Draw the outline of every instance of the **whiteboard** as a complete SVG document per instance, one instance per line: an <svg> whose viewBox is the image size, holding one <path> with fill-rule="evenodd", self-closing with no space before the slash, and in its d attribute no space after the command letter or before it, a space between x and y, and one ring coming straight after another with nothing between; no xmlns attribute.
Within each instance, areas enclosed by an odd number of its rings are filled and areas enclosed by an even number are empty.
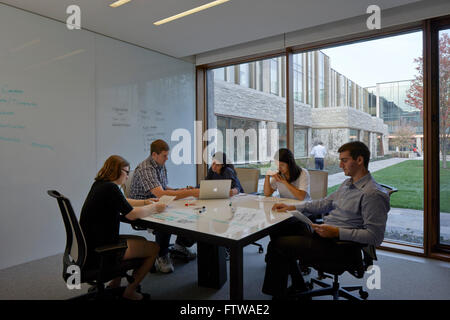
<svg viewBox="0 0 450 320"><path fill-rule="evenodd" d="M126 158L133 167L147 157L150 139L163 138L172 146L170 139L173 128L185 128L192 133L195 114L195 88L193 64L82 30L68 30L65 24L0 4L0 215L0 269L63 252L66 238L61 216L55 200L45 193L50 189L55 189L68 196L78 216L95 175L109 155L118 154ZM174 165L168 160L169 184L175 186L195 183L195 165Z"/></svg>

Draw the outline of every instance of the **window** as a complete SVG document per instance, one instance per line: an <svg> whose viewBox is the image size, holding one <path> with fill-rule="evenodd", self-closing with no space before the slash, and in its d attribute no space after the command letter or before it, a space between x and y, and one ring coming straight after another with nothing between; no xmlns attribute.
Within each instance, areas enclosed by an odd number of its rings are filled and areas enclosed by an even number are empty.
<svg viewBox="0 0 450 320"><path fill-rule="evenodd" d="M249 79L250 75L249 68L249 64L241 64L239 67L240 72L240 76L239 83L240 85L245 87L249 87Z"/></svg>
<svg viewBox="0 0 450 320"><path fill-rule="evenodd" d="M216 71L214 73L214 80L225 81L225 68L218 68L220 69L216 69Z"/></svg>
<svg viewBox="0 0 450 320"><path fill-rule="evenodd" d="M270 60L270 92L273 94L278 95L279 93L279 69L280 65L279 62L279 58L274 58Z"/></svg>
<svg viewBox="0 0 450 320"><path fill-rule="evenodd" d="M215 80L207 82L214 87L207 90L212 93L208 98L208 132L207 136L208 142L207 154L210 158L215 151L224 151L229 159L238 167L253 167L260 168L262 175L273 164L273 155L280 147L286 147L286 99L279 95L280 84L278 75L281 74L281 58L274 58L228 67L239 70L239 83L235 86L222 81L215 73L221 72L221 68L208 70L208 77ZM259 191L263 189L263 180L261 180ZM252 72L254 72L254 81L250 80ZM276 87L277 91L273 92Z"/></svg>
<svg viewBox="0 0 450 320"><path fill-rule="evenodd" d="M440 244L450 246L450 131L449 108L450 86L449 88L450 78L450 29L439 31L439 142L440 164L439 170L440 184L440 214L439 239Z"/></svg>
<svg viewBox="0 0 450 320"><path fill-rule="evenodd" d="M386 228L385 241L404 242L419 246L423 246L423 159L412 152L415 145L422 153L423 145L423 120L419 109L408 103L408 92L413 78L418 75L414 59L420 59L422 51L422 31L410 33L319 50L325 55L319 54L318 73L319 77L317 95L321 101L322 79L323 75L325 84L329 82L326 72L322 74L321 57L326 57L330 75L336 74L336 86L329 85L331 98L335 94L337 107L332 112L326 108L311 108L311 115L314 120L312 124L312 144L320 140L324 142L328 152L325 170L331 175L341 172L339 167L337 150L344 142L360 140L365 143L371 152L371 163L388 155L394 159L380 160L379 165L386 165L382 169L372 173L376 181L393 186L400 190L391 196L391 207ZM295 125L305 117L305 112L299 113L294 121ZM390 48L389 54L379 55L383 48ZM397 131L408 126L409 130ZM355 55L363 59L354 60ZM444 196L441 201L450 197Z"/></svg>
<svg viewBox="0 0 450 320"><path fill-rule="evenodd" d="M304 102L303 93L303 54L298 54L300 55L294 55L294 59L293 57L294 63L293 67L294 77L294 100L298 102Z"/></svg>
<svg viewBox="0 0 450 320"><path fill-rule="evenodd" d="M359 130L351 129L349 131L349 141L359 141Z"/></svg>

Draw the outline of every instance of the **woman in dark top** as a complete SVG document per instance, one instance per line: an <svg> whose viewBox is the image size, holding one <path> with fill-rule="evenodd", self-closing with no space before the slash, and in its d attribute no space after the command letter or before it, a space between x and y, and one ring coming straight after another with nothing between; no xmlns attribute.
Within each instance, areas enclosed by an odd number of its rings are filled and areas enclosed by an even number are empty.
<svg viewBox="0 0 450 320"><path fill-rule="evenodd" d="M233 165L227 161L226 154L222 152L216 152L213 156L212 164L210 168L206 177L206 180L212 180L231 179L231 184L230 197L239 193L243 193L244 191L237 176Z"/></svg>
<svg viewBox="0 0 450 320"><path fill-rule="evenodd" d="M80 224L84 234L88 250L86 264L88 266L96 266L99 262L99 258L95 251L96 247L118 243L119 237L120 215L124 215L128 220L134 220L145 217L153 213L162 211L166 208L164 204L155 203L149 199L141 200L126 199L120 189L121 185L127 180L129 172L129 163L120 156L113 155L109 157L97 175L84 203L81 213ZM136 288L152 267L159 251L159 246L155 243L143 239L129 238L123 260L138 258L143 258L144 262L134 274L134 282L129 285L123 293L123 297L127 299L140 300L146 297L136 291ZM121 278L116 278L108 286L113 287L119 287Z"/></svg>

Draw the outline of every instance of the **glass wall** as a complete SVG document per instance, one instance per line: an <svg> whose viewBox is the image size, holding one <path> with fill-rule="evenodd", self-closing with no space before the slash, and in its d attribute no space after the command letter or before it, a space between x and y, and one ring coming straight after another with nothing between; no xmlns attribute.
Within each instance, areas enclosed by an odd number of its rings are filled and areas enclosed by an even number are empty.
<svg viewBox="0 0 450 320"><path fill-rule="evenodd" d="M440 234L439 239L441 244L450 245L450 122L449 117L450 83L450 29L439 31L439 139L440 161Z"/></svg>
<svg viewBox="0 0 450 320"><path fill-rule="evenodd" d="M405 242L419 246L423 244L423 120L420 109L408 98L413 78L420 75L417 69L422 53L422 31L309 52L294 54L294 61L303 61L303 65L297 64L294 79L294 88L301 86L308 94L305 100L296 99L294 109L294 126L306 127L307 151L303 153L307 158L313 146L321 140L328 151L325 161L325 168L330 176L342 172L339 166L337 149L343 144L349 141L363 141L371 151L371 163L378 161L372 174L376 181L395 187L400 191L392 195L385 239L397 242ZM296 150L294 154L303 165L310 169L314 169L314 161L303 158ZM338 181L333 185L329 184L329 192L333 192L342 181ZM303 136L295 138L295 148L297 148L297 138L303 143ZM398 128L411 127L398 133ZM403 153L395 151L405 150Z"/></svg>
<svg viewBox="0 0 450 320"><path fill-rule="evenodd" d="M369 147L372 156L371 162L387 156L393 159L380 160L372 174L376 181L396 187L400 191L393 194L386 232L386 239L423 245L423 120L420 106L415 105L412 98L414 83L420 87L421 81L419 69L422 51L422 31L331 48L293 54L293 94L294 154L299 165L308 168L314 168L314 161L309 157L312 147L320 141L326 148L325 169L331 175L340 173L337 149L348 141L362 141ZM237 166L258 167L263 175L269 167L274 153L278 148L286 146L286 116L285 57L279 57L210 70L208 74L208 129L219 129L218 140L223 140L222 145L210 143L209 154L217 150L224 150ZM333 191L341 182L335 185L329 185L329 192ZM210 132L208 138L210 142L214 141L214 133ZM365 57L355 61L354 56Z"/></svg>
<svg viewBox="0 0 450 320"><path fill-rule="evenodd" d="M215 151L224 151L237 167L252 167L261 168L261 175L273 164L273 155L281 147L286 147L286 105L284 79L285 57L277 57L243 64L208 70L207 81L208 130L207 134L208 144L207 155L209 159ZM304 128L295 128L295 134L299 141L307 141ZM301 100L302 90L300 85L297 96ZM301 151L301 145L298 152L304 155L306 151ZM240 76L234 78L227 76L236 74ZM263 182L259 188L262 190Z"/></svg>

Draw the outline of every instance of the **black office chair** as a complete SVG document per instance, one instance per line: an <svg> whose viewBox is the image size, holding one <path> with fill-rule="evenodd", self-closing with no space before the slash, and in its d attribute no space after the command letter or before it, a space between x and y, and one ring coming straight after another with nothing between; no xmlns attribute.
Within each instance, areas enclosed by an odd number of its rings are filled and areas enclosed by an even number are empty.
<svg viewBox="0 0 450 320"><path fill-rule="evenodd" d="M127 274L127 271L139 268L144 259L139 259L121 260L127 248L126 236L121 238L119 242L96 248L95 250L100 256L100 265L91 267L86 265L87 247L83 233L69 199L53 189L46 192L52 197L56 198L61 212L65 227L67 237L65 251L63 257L63 278L66 283L73 274L69 270L69 266L76 266L80 272L80 283L87 283L92 286L86 295L74 299L107 299L120 297L125 289L125 287L110 289L105 289L104 283L118 277L126 277L130 284L135 280Z"/></svg>
<svg viewBox="0 0 450 320"><path fill-rule="evenodd" d="M303 275L311 267L317 270L318 274L317 279L311 279L307 286L310 290L305 292L298 293L294 295L298 298L302 298L318 296L332 295L335 301L341 297L351 300L364 300L368 298L369 294L363 290L363 286L341 286L339 282L339 276L347 271L358 279L364 278L364 274L377 258L376 253L376 249L374 245L366 245L348 241L339 241L338 244L342 246L355 246L360 248L362 256L353 261L346 261L322 262L302 260L300 264ZM399 190L386 184L379 184L388 191L390 197L393 193ZM326 278L334 279L332 285L321 281ZM323 288L312 290L314 283ZM359 297L351 294L350 292L358 290Z"/></svg>

